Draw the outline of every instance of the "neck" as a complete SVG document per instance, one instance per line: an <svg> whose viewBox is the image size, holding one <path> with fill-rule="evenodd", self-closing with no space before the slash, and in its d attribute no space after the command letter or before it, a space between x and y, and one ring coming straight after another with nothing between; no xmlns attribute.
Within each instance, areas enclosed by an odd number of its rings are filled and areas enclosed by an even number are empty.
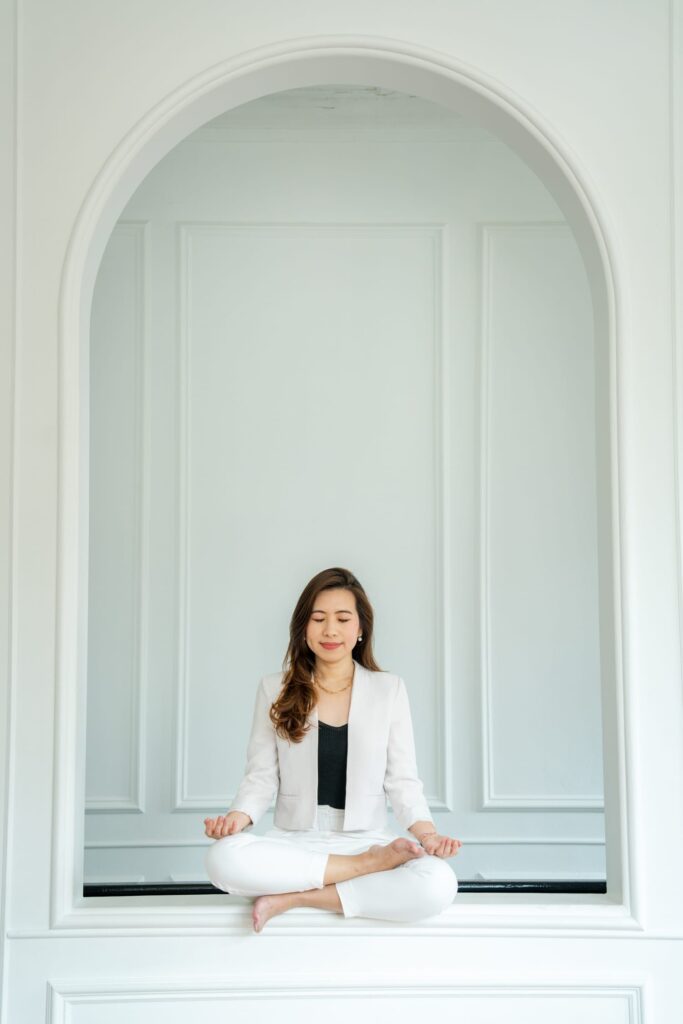
<svg viewBox="0 0 683 1024"><path fill-rule="evenodd" d="M354 673L355 667L353 659L350 654L348 657L339 662L332 665L324 662L317 658L314 669L315 678L323 684L332 688L348 683L350 678Z"/></svg>

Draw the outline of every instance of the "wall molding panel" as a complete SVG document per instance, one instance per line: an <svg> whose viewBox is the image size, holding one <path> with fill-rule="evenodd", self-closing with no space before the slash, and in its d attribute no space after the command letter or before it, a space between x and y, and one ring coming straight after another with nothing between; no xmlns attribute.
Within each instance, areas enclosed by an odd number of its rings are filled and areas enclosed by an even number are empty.
<svg viewBox="0 0 683 1024"><path fill-rule="evenodd" d="M491 394L495 340L493 336L494 304L493 262L496 249L501 241L509 243L518 239L538 245L540 254L548 237L571 243L571 229L563 222L518 222L514 223L483 223L479 225L482 263L481 276L481 350L480 395L481 449L480 491L481 613L481 702L482 724L481 747L482 760L481 773L483 787L482 810L506 809L511 810L531 809L538 810L600 810L604 808L604 800L601 794L581 793L552 793L536 792L526 787L524 791L503 793L496 786L495 706L492 670L493 659L492 648L491 513L490 483L492 475L491 428ZM502 251L498 258L503 260L509 258ZM533 707L528 711L533 718Z"/></svg>
<svg viewBox="0 0 683 1024"><path fill-rule="evenodd" d="M86 813L145 813L146 744L147 638L149 595L149 491L150 458L147 369L147 353L149 330L148 292L149 288L149 242L150 226L148 222L119 220L112 234L129 246L131 270L134 283L135 302L134 375L133 381L134 449L138 458L134 468L135 478L134 502L137 509L136 533L134 539L135 556L133 562L135 569L131 599L131 605L136 626L133 649L131 653L130 754L129 769L130 789L127 794L115 795L106 793L91 795L85 802ZM97 686L97 680L89 680L89 686Z"/></svg>
<svg viewBox="0 0 683 1024"><path fill-rule="evenodd" d="M436 720L438 724L435 742L439 790L426 796L433 811L449 811L452 807L452 720L449 665L450 661L448 623L450 619L451 603L448 592L446 524L450 523L449 486L446 470L448 455L447 403L444 397L448 386L445 301L446 241L443 225L391 223L280 223L203 221L177 224L179 283L180 393L179 486L179 581L178 678L174 811L210 810L226 805L225 793L190 792L188 780L191 753L188 721L191 693L188 676L189 670L191 599L189 582L191 575L190 525L193 511L188 496L191 492L191 435L192 427L191 372L193 328L191 312L192 249L204 238L224 237L231 240L254 237L290 237L294 246L298 238L385 239L388 246L397 238L428 239L432 245L435 334L433 340L434 457L437 470L434 481L435 505L437 512L434 542L434 574L437 591L436 606L440 610L436 627L438 666L436 685Z"/></svg>
<svg viewBox="0 0 683 1024"><path fill-rule="evenodd" d="M188 1006L204 1010L210 1003L231 1008L228 1012L239 1012L240 1005L270 1009L282 1020L298 1020L302 1012L342 1002L348 1014L362 1012L370 999L376 1012L388 1014L399 1023L414 1020L422 1002L429 1012L450 1011L455 1008L475 1024L506 1024L511 1019L524 1019L530 1024L545 1024L549 1018L560 1024L572 1024L579 1012L585 1024L643 1024L641 987L633 985L506 985L494 983L483 985L430 984L410 985L392 983L384 985L336 984L331 976L325 984L316 979L308 984L292 986L262 984L256 988L240 986L238 977L229 988L224 980L205 979L200 986L169 981L113 984L84 988L75 983L48 983L48 1024L94 1024L98 1007L123 1005L132 1024L146 1020L153 1004L163 1004L164 1019L170 1024L187 1020Z"/></svg>

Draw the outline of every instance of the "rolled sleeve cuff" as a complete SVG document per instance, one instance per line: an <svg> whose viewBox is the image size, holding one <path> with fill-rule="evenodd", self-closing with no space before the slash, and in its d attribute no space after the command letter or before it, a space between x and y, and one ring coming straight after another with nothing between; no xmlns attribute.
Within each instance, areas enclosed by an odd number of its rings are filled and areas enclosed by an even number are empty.
<svg viewBox="0 0 683 1024"><path fill-rule="evenodd" d="M257 823L259 819L264 815L269 808L271 803L270 798L265 805L263 801L255 801L252 799L242 799L236 798L231 805L228 812L237 811L247 814L252 820L252 824L245 827L250 828Z"/></svg>
<svg viewBox="0 0 683 1024"><path fill-rule="evenodd" d="M401 813L395 812L397 819L402 827L407 831L414 824L418 821L433 821L433 816L430 807L426 801L422 801L409 807L401 809Z"/></svg>

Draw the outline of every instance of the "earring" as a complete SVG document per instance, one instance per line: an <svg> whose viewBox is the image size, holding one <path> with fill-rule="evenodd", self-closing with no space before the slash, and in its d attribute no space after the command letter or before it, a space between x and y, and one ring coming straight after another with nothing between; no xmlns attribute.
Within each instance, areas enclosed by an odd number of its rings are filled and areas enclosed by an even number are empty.
<svg viewBox="0 0 683 1024"><path fill-rule="evenodd" d="M358 635L358 641L361 641L363 638L361 634L359 637Z"/></svg>

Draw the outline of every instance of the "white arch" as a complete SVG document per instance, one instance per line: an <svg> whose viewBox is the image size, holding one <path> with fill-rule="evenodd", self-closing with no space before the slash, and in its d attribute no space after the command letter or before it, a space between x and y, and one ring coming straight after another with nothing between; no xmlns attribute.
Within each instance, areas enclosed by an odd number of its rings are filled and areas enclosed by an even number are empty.
<svg viewBox="0 0 683 1024"><path fill-rule="evenodd" d="M333 83L371 85L413 94L474 118L513 148L541 179L563 211L580 247L592 293L595 325L601 642L608 897L623 909L630 909L626 771L621 652L617 447L617 339L618 307L613 254L605 219L586 173L555 130L506 86L452 57L399 40L360 36L326 36L294 39L242 53L182 84L136 123L108 158L84 199L68 245L61 282L59 312L60 409L59 432L58 697L56 820L62 823L53 838L52 926L75 921L71 912L80 904L79 882L82 878L83 814L73 795L83 791L84 753L82 712L86 672L86 616L81 606L87 567L87 393L90 309L96 276L107 241L122 210L145 176L173 147L211 118L259 97L292 88Z"/></svg>

